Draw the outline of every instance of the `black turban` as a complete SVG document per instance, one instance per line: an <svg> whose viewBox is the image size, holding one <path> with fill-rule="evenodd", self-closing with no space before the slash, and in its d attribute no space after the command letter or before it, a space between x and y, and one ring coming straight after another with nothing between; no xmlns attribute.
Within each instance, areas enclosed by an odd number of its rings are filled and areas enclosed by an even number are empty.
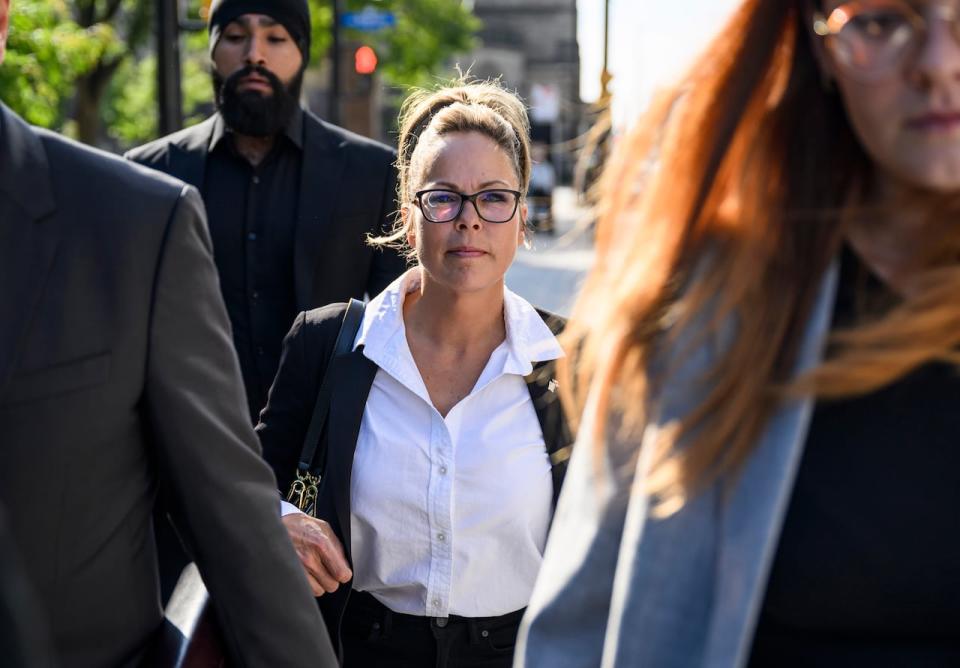
<svg viewBox="0 0 960 668"><path fill-rule="evenodd" d="M260 14L272 17L286 28L300 49L304 65L309 61L311 26L309 9L307 0L214 0L209 13L209 41L211 54L213 53L225 27L240 16L246 14Z"/></svg>

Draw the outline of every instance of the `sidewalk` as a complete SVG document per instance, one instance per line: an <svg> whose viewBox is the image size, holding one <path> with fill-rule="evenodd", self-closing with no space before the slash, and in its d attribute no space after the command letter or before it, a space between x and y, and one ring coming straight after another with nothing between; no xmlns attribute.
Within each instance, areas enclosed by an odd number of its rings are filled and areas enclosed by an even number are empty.
<svg viewBox="0 0 960 668"><path fill-rule="evenodd" d="M555 189L553 207L556 229L556 235L535 234L532 238L533 248L529 250L521 248L506 278L507 286L536 306L564 315L568 315L584 278L592 263L594 257L592 240L589 234L576 228L584 222L585 210L577 204L575 191L567 186Z"/></svg>

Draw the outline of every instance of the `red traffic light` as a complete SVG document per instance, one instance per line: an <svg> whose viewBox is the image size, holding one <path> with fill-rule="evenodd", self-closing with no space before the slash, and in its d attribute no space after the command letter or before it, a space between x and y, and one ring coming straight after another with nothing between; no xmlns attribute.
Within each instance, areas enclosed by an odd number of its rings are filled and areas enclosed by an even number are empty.
<svg viewBox="0 0 960 668"><path fill-rule="evenodd" d="M371 47L365 45L358 48L354 54L355 62L355 71L359 74L369 75L374 73L378 63L378 59L375 52Z"/></svg>

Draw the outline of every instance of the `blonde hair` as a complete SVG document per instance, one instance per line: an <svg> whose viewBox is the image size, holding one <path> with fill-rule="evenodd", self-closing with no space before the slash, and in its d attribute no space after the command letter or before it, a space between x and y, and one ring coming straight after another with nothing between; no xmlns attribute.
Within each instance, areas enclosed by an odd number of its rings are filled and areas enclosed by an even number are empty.
<svg viewBox="0 0 960 668"><path fill-rule="evenodd" d="M530 128L526 107L517 95L507 90L497 81L473 81L461 77L451 83L435 89L415 89L404 101L400 114L400 130L397 168L399 177L398 200L401 206L412 202L415 190L429 166L421 164L430 139L456 133L477 132L493 140L509 156L518 180L520 192L525 196L529 186L531 169ZM373 245L398 245L404 248L410 221L408 216L406 224L398 213L394 228L389 234L368 240Z"/></svg>
<svg viewBox="0 0 960 668"><path fill-rule="evenodd" d="M724 326L736 322L736 332L700 381L701 400L692 411L647 443L652 469L646 483L662 513L676 509L699 488L744 465L770 416L787 396L850 397L873 391L931 360L960 362L960 273L956 238L937 240L955 254L919 275L903 302L877 319L833 336L829 359L801 380L792 377L796 353L822 276L841 246L850 211L862 212L873 167L853 133L838 96L825 91L807 28L807 0L746 0L682 84L658 100L647 117L621 143L602 176L596 262L575 307L565 340L574 354L565 363L567 400L582 408L589 390L599 414L593 436L602 452L608 415L622 418L627 436L637 442L662 375L650 375L655 347L662 343L722 341ZM958 208L939 207L940 215L953 216Z"/></svg>

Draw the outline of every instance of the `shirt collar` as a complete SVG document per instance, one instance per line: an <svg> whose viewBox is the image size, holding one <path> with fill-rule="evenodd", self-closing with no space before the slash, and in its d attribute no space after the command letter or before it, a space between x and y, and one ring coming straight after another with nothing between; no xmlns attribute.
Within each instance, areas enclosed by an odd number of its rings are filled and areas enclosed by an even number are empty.
<svg viewBox="0 0 960 668"><path fill-rule="evenodd" d="M532 372L534 363L562 358L565 354L552 332L532 305L524 299L505 287L504 292L504 309L507 355L502 372L525 376ZM414 266L398 278L368 304L354 347L364 346L364 355L382 367L382 360L395 357L401 341L405 346L405 331L402 314L405 296L420 287L421 269Z"/></svg>
<svg viewBox="0 0 960 668"><path fill-rule="evenodd" d="M298 149L303 149L304 141L304 113L303 109L298 107L294 112L284 129L283 135L289 139ZM208 150L211 152L216 149L224 139L233 133L226 125L222 115L218 112L215 116L213 130L211 136Z"/></svg>
<svg viewBox="0 0 960 668"><path fill-rule="evenodd" d="M304 145L304 112L302 108L298 107L291 116L285 128L285 135L297 148L302 150Z"/></svg>

